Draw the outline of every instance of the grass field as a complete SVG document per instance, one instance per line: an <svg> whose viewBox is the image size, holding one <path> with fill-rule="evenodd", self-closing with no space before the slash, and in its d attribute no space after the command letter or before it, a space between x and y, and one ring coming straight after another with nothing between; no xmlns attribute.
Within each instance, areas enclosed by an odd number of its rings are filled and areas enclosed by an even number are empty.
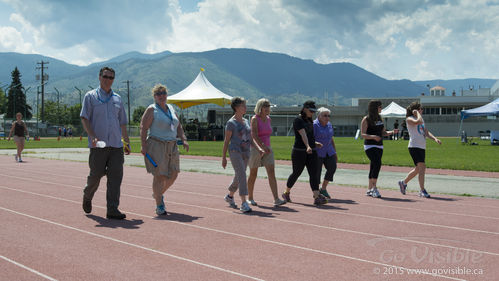
<svg viewBox="0 0 499 281"><path fill-rule="evenodd" d="M473 140L479 145L463 145L454 138L442 138L442 144L440 146L432 141L428 140L427 145L426 162L428 167L433 168L464 170L489 171L499 172L499 166L496 161L499 159L499 146L494 146L490 145L490 141L484 140ZM369 164L369 162L363 150L363 141L350 138L341 138L339 137L335 139L340 164L341 163ZM397 141L384 141L384 147L383 164L394 166L413 166L412 161L407 149L407 145L408 141L403 140ZM81 141L77 138L58 141L54 138L42 138L42 141L32 141L26 142L26 148L82 148L87 147L86 137ZM187 153L181 148L181 154L211 156L221 156L223 142L219 141L190 141L190 153ZM271 141L274 151L276 159L285 160L290 160L290 152L294 141L294 137L272 137ZM8 141L0 139L0 149L14 149L15 145L13 141ZM131 142L132 152L140 153L140 142L139 138L132 138Z"/></svg>

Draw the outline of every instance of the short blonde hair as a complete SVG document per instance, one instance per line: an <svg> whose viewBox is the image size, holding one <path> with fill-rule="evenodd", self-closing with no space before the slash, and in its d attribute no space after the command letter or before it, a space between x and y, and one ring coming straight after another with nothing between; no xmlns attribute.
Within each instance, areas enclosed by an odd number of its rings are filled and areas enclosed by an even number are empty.
<svg viewBox="0 0 499 281"><path fill-rule="evenodd" d="M257 102L254 109L255 114L260 114L261 112L262 107L270 106L270 102L269 100L265 98L262 98L257 101Z"/></svg>
<svg viewBox="0 0 499 281"><path fill-rule="evenodd" d="M151 91L153 96L157 93L165 91L168 95L168 90L166 86L161 84L156 84L152 89Z"/></svg>
<svg viewBox="0 0 499 281"><path fill-rule="evenodd" d="M317 116L320 117L322 113L327 113L331 114L331 112L328 108L324 107L320 107L317 111Z"/></svg>

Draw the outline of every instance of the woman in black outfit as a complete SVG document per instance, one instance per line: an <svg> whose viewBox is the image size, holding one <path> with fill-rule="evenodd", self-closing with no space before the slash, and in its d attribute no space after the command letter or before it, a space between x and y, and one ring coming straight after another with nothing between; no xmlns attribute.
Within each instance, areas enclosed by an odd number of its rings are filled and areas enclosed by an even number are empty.
<svg viewBox="0 0 499 281"><path fill-rule="evenodd" d="M383 121L379 114L381 111L381 101L377 100L371 100L368 105L368 115L363 118L361 124L361 134L364 139L364 149L366 154L370 161L369 182L367 195L376 198L380 198L381 196L376 186L379 173L382 164L381 160L383 152L383 136L388 136L398 132L398 128L393 131L386 131Z"/></svg>
<svg viewBox="0 0 499 281"><path fill-rule="evenodd" d="M16 121L13 122L12 125L9 135L8 140L9 142L13 133L14 135L14 140L16 144L17 148L17 153L15 157L16 162L22 162L21 154L24 148L25 140L25 136L29 137L28 131L26 125L22 120L22 115L19 111L16 115Z"/></svg>
<svg viewBox="0 0 499 281"><path fill-rule="evenodd" d="M317 172L319 167L317 152L314 150L316 146L320 147L323 145L315 142L313 127L313 115L317 110L314 101L306 101L303 105L300 115L294 120L293 125L295 140L291 155L293 172L289 177L287 181L287 189L282 195L284 200L291 203L290 193L291 189L306 166L309 177L310 186L313 192L314 204L319 205L327 203L327 199L319 193L319 187L320 179Z"/></svg>

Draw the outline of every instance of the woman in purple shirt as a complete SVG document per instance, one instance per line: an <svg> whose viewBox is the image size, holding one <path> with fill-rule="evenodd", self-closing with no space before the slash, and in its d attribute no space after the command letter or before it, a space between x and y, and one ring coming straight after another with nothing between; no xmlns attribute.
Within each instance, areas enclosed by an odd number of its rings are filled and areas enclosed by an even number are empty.
<svg viewBox="0 0 499 281"><path fill-rule="evenodd" d="M317 119L313 121L314 134L316 142L322 143L322 147L317 149L317 151L319 162L319 166L317 170L319 179L321 178L322 166L325 166L326 172L320 191L321 194L331 200L331 198L326 189L329 182L333 181L333 177L337 167L337 156L334 139L334 130L330 122L329 122L331 114L330 110L322 106L318 111Z"/></svg>

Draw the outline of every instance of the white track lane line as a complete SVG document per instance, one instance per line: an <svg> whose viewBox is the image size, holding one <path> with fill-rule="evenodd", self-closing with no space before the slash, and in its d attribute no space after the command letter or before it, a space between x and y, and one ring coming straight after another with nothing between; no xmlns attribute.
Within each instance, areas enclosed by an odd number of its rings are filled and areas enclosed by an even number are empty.
<svg viewBox="0 0 499 281"><path fill-rule="evenodd" d="M383 217L378 216L374 217L370 215L359 214L342 212L342 211L327 210L323 210L319 208L301 207L296 205L292 205L299 209L300 209L324 212L329 212L342 215L349 216L354 216L367 218L371 219L384 220L405 223L422 225L443 228L475 232L488 234L499 235L499 233L490 231L476 229L464 228L460 227L435 224L405 220L395 219ZM215 195L185 191L177 190L174 189L171 191L176 192L192 194L202 196L206 196L215 197ZM26 180L39 181L39 182L48 183L40 180L32 179L25 177L19 177L7 175L4 174L3 176ZM143 185L131 184L123 183L123 185L137 186L143 188L149 188L149 186ZM56 184L68 186L66 184L50 182L50 184ZM451 215L453 214L444 212L442 213ZM496 217L492 219L497 219Z"/></svg>
<svg viewBox="0 0 499 281"><path fill-rule="evenodd" d="M31 268L24 265L8 258L2 255L0 255L0 258L4 260L22 268L35 274L48 280L57 281L57 279L55 279L49 276Z"/></svg>
<svg viewBox="0 0 499 281"><path fill-rule="evenodd" d="M404 238L389 236L344 229L313 224L294 221L276 218L266 218L269 219L276 220L281 222L300 225L317 228L349 233L374 237L383 239L399 241L425 245L458 250L466 251L493 256L499 256L499 253L490 252L473 249L457 247L446 245L426 242ZM0 188L34 195L77 204L80 206L81 202L63 198L27 191L1 186ZM228 232L196 225L172 221L168 221L168 222L180 224L185 226L229 234L239 236L240 234ZM169 203L208 210L233 214L233 211L219 209L207 207L202 207L195 205L173 202L169 201ZM142 214L126 211L127 213L146 218L154 218L149 215ZM127 196L138 199L150 200L150 198L146 197L131 195ZM104 209L107 207L94 205L93 207ZM103 193L106 191L98 191L97 192Z"/></svg>
<svg viewBox="0 0 499 281"><path fill-rule="evenodd" d="M499 206L492 206L480 204L481 205L471 204L466 204L454 202L450 203L446 202L439 202L442 204L451 204L455 206L470 206L484 208L492 208L499 209ZM46 171L40 170L34 171L36 170L29 170L36 172L47 175L51 175L59 177L65 177L79 179L86 178L88 173L83 175L79 177L68 175L50 173ZM187 184L190 185L194 185L204 187L207 185L200 184L197 182L185 182L184 181L188 179L183 179L179 178L176 182L177 184L183 182ZM355 195L359 195L361 193L351 192L346 192L340 191L339 193ZM298 195L294 195L295 197L304 198L308 198L310 197ZM379 206L384 206L381 204L363 203L367 204ZM482 198L485 200L495 200L497 199L486 198ZM8 164L7 168L11 168L13 166ZM261 191L255 190L256 193L261 193ZM130 166L128 167L136 168L136 166ZM424 211L426 210L420 209L415 209L418 210ZM226 175L220 174L221 177ZM459 198L459 196L453 195L454 196ZM16 169L15 172L20 170ZM189 173L195 173L194 171ZM466 215L465 213L460 215ZM499 219L498 217L493 219ZM202 172L198 174L203 174ZM124 177L124 182L126 179Z"/></svg>
<svg viewBox="0 0 499 281"><path fill-rule="evenodd" d="M257 278L221 268L178 256L142 246L117 239L107 236L66 225L45 219L20 212L6 208L0 206L0 209L8 212L44 222L90 235L115 242L163 255L167 256L199 265L214 269L255 280L263 280ZM323 251L281 242L259 238L242 234L238 234L206 227L197 226L197 228L216 232L224 234L253 240L297 249L346 259L366 263L372 264L385 267L396 268L404 272L411 270L410 268L392 265L364 259L357 258L340 254ZM434 277L438 277L453 280L458 280L465 281L461 279L443 275L428 273L422 273ZM146 216L139 214L128 212L128 213L140 216L151 218L150 216ZM185 223L171 221L169 222L185 225Z"/></svg>
<svg viewBox="0 0 499 281"><path fill-rule="evenodd" d="M255 277L239 273L234 271L211 265L193 260L150 248L121 240L104 235L88 231L67 225L59 223L42 218L34 216L13 210L6 208L0 206L1 210L33 219L61 227L100 238L108 240L122 244L154 253L166 256L183 261L191 263L212 269L254 280L264 280Z"/></svg>

